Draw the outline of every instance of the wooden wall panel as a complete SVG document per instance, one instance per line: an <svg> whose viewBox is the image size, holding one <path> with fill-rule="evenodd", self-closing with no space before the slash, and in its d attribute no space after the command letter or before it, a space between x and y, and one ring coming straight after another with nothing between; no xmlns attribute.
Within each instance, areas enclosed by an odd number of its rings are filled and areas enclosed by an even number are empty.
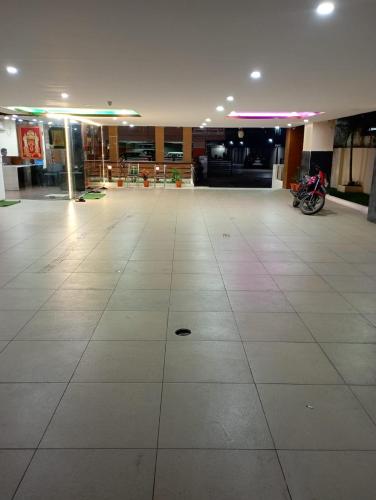
<svg viewBox="0 0 376 500"><path fill-rule="evenodd" d="M287 130L286 139L284 169L284 173L283 188L289 188L291 183L296 175L301 165L303 148L304 136L304 125L299 127L293 128Z"/></svg>

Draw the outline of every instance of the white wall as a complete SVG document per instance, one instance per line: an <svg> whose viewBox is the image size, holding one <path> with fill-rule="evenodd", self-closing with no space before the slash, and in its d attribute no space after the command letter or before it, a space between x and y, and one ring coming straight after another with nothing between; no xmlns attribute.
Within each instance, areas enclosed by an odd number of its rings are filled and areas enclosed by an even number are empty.
<svg viewBox="0 0 376 500"><path fill-rule="evenodd" d="M18 142L16 129L16 125L15 121L9 120L9 121L3 119L2 124L4 126L4 130L0 130L0 149L5 147L8 151L8 156L19 156Z"/></svg>
<svg viewBox="0 0 376 500"><path fill-rule="evenodd" d="M335 120L321 122L305 124L304 136L303 151L332 151L333 149L335 129Z"/></svg>
<svg viewBox="0 0 376 500"><path fill-rule="evenodd" d="M353 180L362 184L364 192L369 194L371 189L373 170L376 157L376 148L353 148ZM331 179L331 186L336 187L340 185L348 184L349 178L350 148L334 148Z"/></svg>

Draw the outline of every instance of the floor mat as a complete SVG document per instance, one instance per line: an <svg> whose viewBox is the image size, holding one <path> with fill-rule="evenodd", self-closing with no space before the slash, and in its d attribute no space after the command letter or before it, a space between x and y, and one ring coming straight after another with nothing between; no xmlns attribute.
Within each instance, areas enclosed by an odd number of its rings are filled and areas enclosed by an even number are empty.
<svg viewBox="0 0 376 500"><path fill-rule="evenodd" d="M9 200L0 200L0 207L5 207L20 203L20 200L13 201Z"/></svg>
<svg viewBox="0 0 376 500"><path fill-rule="evenodd" d="M100 199L107 195L104 193L86 193L83 197L85 200Z"/></svg>

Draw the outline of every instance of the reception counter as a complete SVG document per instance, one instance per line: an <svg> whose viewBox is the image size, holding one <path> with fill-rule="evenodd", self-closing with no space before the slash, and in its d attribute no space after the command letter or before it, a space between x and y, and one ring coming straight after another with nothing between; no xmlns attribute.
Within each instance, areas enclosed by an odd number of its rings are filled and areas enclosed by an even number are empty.
<svg viewBox="0 0 376 500"><path fill-rule="evenodd" d="M23 164L21 165L3 165L3 174L4 180L5 190L10 191L17 191L28 186L32 186L32 181L31 170L32 164Z"/></svg>

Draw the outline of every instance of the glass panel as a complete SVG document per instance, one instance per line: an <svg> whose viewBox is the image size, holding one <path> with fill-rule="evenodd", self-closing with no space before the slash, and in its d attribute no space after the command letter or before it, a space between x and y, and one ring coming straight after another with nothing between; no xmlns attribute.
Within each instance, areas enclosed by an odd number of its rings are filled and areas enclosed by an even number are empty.
<svg viewBox="0 0 376 500"><path fill-rule="evenodd" d="M165 134L164 139L164 156L166 161L183 161L183 129L180 127L165 127L164 134Z"/></svg>
<svg viewBox="0 0 376 500"><path fill-rule="evenodd" d="M155 162L155 134L154 127L148 127L138 126L134 127L124 126L119 126L118 129L119 151L119 156L127 161L134 162Z"/></svg>

